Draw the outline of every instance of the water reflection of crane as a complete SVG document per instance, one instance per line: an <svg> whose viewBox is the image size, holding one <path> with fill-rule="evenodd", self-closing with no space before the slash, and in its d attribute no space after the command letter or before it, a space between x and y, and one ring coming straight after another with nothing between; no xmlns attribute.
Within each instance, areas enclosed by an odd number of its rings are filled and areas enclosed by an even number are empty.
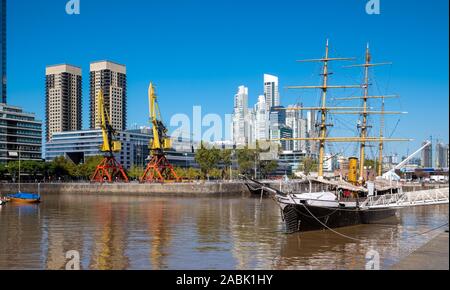
<svg viewBox="0 0 450 290"><path fill-rule="evenodd" d="M105 270L116 270L127 269L129 264L128 257L126 257L125 253L127 242L127 235L126 237L127 230L125 226L128 214L128 208L126 205L120 206L119 212L116 212L113 208L111 204L100 206L96 211L100 213L98 219L101 225L102 229L101 233L96 238L95 245L93 248L94 253L92 257L90 268L92 269Z"/></svg>
<svg viewBox="0 0 450 290"><path fill-rule="evenodd" d="M167 268L166 256L168 256L167 249L169 246L172 239L172 234L170 230L179 219L180 207L166 200L161 200L163 201L144 204L143 209L147 214L148 231L151 236L150 259L153 271Z"/></svg>

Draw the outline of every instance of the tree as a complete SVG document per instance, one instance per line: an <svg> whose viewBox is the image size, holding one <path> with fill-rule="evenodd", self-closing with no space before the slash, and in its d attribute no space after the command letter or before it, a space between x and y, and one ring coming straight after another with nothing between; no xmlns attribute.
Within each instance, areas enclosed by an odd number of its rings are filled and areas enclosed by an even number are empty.
<svg viewBox="0 0 450 290"><path fill-rule="evenodd" d="M302 170L306 176L309 176L311 172L319 170L318 169L318 165L317 161L310 157L306 157L303 161L303 162L300 166L300 170Z"/></svg>
<svg viewBox="0 0 450 290"><path fill-rule="evenodd" d="M17 162L9 162L8 164L7 171L10 175L12 179L14 182L18 179L19 169L19 163Z"/></svg>
<svg viewBox="0 0 450 290"><path fill-rule="evenodd" d="M200 167L202 173L204 178L207 178L211 170L217 166L221 159L220 150L215 148L209 149L204 146L202 142L201 144L201 148L197 151L195 158Z"/></svg>
<svg viewBox="0 0 450 290"><path fill-rule="evenodd" d="M195 180L200 179L200 178L202 174L200 170L195 168L187 168L189 169L185 170L185 174L184 176L190 180Z"/></svg>
<svg viewBox="0 0 450 290"><path fill-rule="evenodd" d="M262 161L260 164L261 175L265 178L275 171L278 167L278 162L275 160L271 160L269 161Z"/></svg>
<svg viewBox="0 0 450 290"><path fill-rule="evenodd" d="M143 175L145 170L143 167L133 166L132 166L128 172L128 175L130 179L139 180L142 176ZM178 168L175 168L175 170L177 173L178 176Z"/></svg>
<svg viewBox="0 0 450 290"><path fill-rule="evenodd" d="M231 168L232 164L232 157L233 153L232 150L228 149L225 149L221 151L221 162L223 163L224 167L222 170L222 179L225 179L226 177L230 178L227 168Z"/></svg>
<svg viewBox="0 0 450 290"><path fill-rule="evenodd" d="M257 160L258 154L256 150L252 150L247 147L245 147L245 148L237 150L237 156L240 173L246 175L250 175L252 170L255 166L255 161L257 164Z"/></svg>
<svg viewBox="0 0 450 290"><path fill-rule="evenodd" d="M78 175L80 178L90 180L90 179L94 173L97 167L102 161L104 157L99 155L97 156L91 156L86 158L84 163L78 165Z"/></svg>
<svg viewBox="0 0 450 290"><path fill-rule="evenodd" d="M54 159L50 164L50 172L55 178L60 179L66 179L72 176L71 174L74 174L75 170L75 164L71 161L62 156Z"/></svg>
<svg viewBox="0 0 450 290"><path fill-rule="evenodd" d="M7 167L3 164L0 164L0 180L5 178L5 176L8 172L8 171Z"/></svg>
<svg viewBox="0 0 450 290"><path fill-rule="evenodd" d="M376 162L373 160L365 160L365 167L367 167L369 169L376 169Z"/></svg>

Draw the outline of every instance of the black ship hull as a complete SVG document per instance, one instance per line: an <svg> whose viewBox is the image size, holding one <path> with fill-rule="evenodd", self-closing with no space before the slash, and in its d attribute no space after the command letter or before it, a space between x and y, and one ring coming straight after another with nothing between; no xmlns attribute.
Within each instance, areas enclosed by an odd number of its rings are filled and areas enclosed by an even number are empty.
<svg viewBox="0 0 450 290"><path fill-rule="evenodd" d="M290 205L285 206L283 210L283 217L286 227L287 233L291 233L308 231L323 230L330 228L338 228L363 224L371 224L387 218L395 216L397 210L394 208L388 208L360 210L354 209L332 208L318 207L307 205Z"/></svg>

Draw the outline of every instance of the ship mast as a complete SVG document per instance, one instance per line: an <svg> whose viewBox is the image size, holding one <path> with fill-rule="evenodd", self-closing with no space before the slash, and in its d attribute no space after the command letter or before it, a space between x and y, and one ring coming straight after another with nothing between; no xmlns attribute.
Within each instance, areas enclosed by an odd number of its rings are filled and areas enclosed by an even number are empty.
<svg viewBox="0 0 450 290"><path fill-rule="evenodd" d="M288 89L322 89L321 102L321 107L317 108L321 112L320 133L320 137L318 138L319 144L319 168L318 173L319 177L323 177L324 160L325 152L325 146L327 134L327 128L333 125L327 124L327 115L328 111L334 109L338 110L353 109L359 109L357 108L331 108L327 107L327 93L329 89L348 88L360 88L360 85L346 86L332 86L328 85L329 77L330 74L328 65L330 61L346 61L355 59L353 58L329 58L329 42L328 39L326 43L325 56L323 59L317 59L303 60L298 62L323 62L322 82L322 86L319 87L315 86L296 86L288 87ZM306 110L311 108L294 108L297 110Z"/></svg>
<svg viewBox="0 0 450 290"><path fill-rule="evenodd" d="M363 106L364 108L362 116L363 116L363 122L361 126L361 136L362 140L360 146L360 181L363 182L365 174L364 170L365 166L365 150L366 144L365 140L367 136L367 128L368 130L367 122L368 116L367 111L367 107L369 92L369 67L371 59L369 48L368 44L366 50L366 55L365 59L366 59L364 70L365 77L364 78L364 94L363 101L364 105Z"/></svg>
<svg viewBox="0 0 450 290"><path fill-rule="evenodd" d="M357 126L360 131L360 135L361 139L360 146L360 153L359 176L359 182L363 184L366 181L365 178L366 142L368 135L368 130L370 127L368 124L368 117L370 113L368 110L368 100L372 98L382 98L382 110L375 113L380 114L381 118L380 135L380 142L379 146L381 158L380 163L381 168L382 166L383 134L384 120L384 116L388 114L400 114L403 112L386 112L384 109L384 100L387 96L375 96L373 97L369 96L370 80L370 68L377 66L390 65L393 63L376 63L378 64L371 63L371 56L369 44L367 44L365 55L365 63L360 65L347 66L350 67L364 67L364 73L363 96L361 98L363 101L363 111L361 112L362 120L362 124ZM397 97L395 96L388 96L390 97Z"/></svg>
<svg viewBox="0 0 450 290"><path fill-rule="evenodd" d="M323 178L324 172L324 164L325 146L326 142L357 142L361 144L360 157L361 157L360 168L360 180L364 183L364 171L365 151L366 143L378 142L382 144L385 142L399 142L412 141L411 139L393 138L384 138L382 134L380 137L368 137L368 115L381 115L406 114L406 112L388 112L384 111L384 105L382 111L369 111L368 99L383 99L397 96L369 96L369 68L375 66L386 65L391 63L381 63L375 64L371 63L371 57L368 45L366 51L366 60L364 64L348 66L347 67L365 67L365 77L363 85L350 85L332 86L328 85L329 77L329 61L343 61L352 60L355 58L329 58L329 43L327 39L325 55L324 59L314 59L299 61L300 62L323 62L322 86L291 86L286 88L291 89L322 89L321 107L315 108L296 108L278 109L288 111L311 110L317 110L321 112L320 136L313 138L290 138L276 139L271 141L311 141L319 142L320 147L319 154L319 167L318 174L319 178ZM333 125L327 123L327 117L329 113L332 114L354 114L363 116L363 122L361 126L361 137L327 137L327 128ZM363 88L365 94L361 97L335 98L335 100L363 100L363 107L327 107L327 93L329 89L346 89L348 88Z"/></svg>
<svg viewBox="0 0 450 290"><path fill-rule="evenodd" d="M379 148L378 167L378 176L382 176L383 172L383 156L384 144L382 140L382 139L384 136L384 115L381 115L380 118L380 139ZM386 111L385 110L385 98L382 98L382 112Z"/></svg>

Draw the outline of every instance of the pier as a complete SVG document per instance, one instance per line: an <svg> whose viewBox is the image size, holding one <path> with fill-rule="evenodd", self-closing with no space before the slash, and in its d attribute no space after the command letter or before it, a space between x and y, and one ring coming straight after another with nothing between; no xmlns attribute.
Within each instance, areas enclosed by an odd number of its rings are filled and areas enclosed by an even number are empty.
<svg viewBox="0 0 450 290"><path fill-rule="evenodd" d="M445 232L440 234L429 242L415 251L393 267L391 270L449 270L449 233Z"/></svg>

